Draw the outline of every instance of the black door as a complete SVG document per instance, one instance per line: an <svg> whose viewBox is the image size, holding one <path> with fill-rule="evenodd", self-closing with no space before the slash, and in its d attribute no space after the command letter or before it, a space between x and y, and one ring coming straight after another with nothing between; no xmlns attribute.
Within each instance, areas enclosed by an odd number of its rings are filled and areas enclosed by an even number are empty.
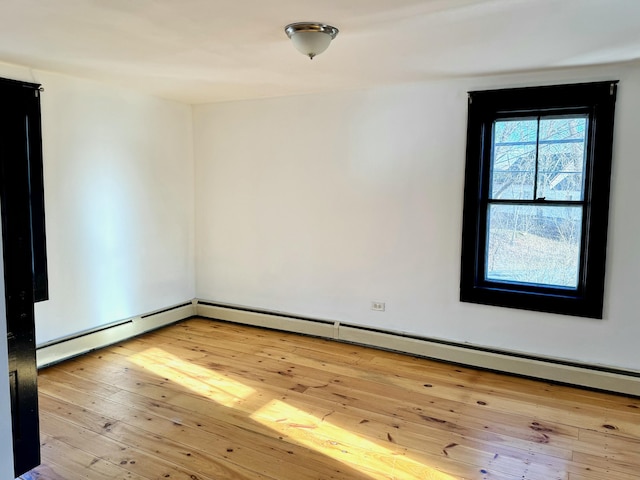
<svg viewBox="0 0 640 480"><path fill-rule="evenodd" d="M42 271L42 262L47 260L44 256L44 225L42 191L42 166L40 128L39 86L0 79L0 195L7 324L7 329L15 475L18 476L40 464L36 358L35 350L34 301L46 297L46 269Z"/></svg>

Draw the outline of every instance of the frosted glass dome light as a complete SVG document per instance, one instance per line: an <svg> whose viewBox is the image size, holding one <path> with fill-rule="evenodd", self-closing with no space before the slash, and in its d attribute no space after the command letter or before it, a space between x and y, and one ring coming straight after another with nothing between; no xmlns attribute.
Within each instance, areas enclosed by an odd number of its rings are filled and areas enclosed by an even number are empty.
<svg viewBox="0 0 640 480"><path fill-rule="evenodd" d="M324 24L308 22L300 22L286 25L285 32L292 41L295 48L302 53L312 59L317 55L325 51L331 42L338 34L338 29L332 26Z"/></svg>

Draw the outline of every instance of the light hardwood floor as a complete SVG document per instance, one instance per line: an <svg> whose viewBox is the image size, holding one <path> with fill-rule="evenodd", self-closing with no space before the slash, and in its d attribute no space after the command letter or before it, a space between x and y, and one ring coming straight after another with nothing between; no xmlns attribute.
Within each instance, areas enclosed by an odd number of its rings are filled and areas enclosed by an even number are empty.
<svg viewBox="0 0 640 480"><path fill-rule="evenodd" d="M43 479L151 479L228 480L251 479L304 480L337 479L418 479L619 480L640 478L640 400L512 377L347 344L201 319L193 319L43 370L39 378L41 423L42 465L22 478L26 480Z"/></svg>

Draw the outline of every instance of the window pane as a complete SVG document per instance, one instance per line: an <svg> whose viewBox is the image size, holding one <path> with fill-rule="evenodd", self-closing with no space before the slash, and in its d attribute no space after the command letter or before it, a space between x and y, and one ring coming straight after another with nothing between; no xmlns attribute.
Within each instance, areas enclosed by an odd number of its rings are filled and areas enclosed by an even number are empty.
<svg viewBox="0 0 640 480"><path fill-rule="evenodd" d="M521 199L532 200L534 195L537 125L537 119L496 121L494 125L491 167L491 180L489 197L493 199Z"/></svg>
<svg viewBox="0 0 640 480"><path fill-rule="evenodd" d="M542 119L540 123L540 136L539 147L537 197L543 197L549 200L582 200L584 196L584 181L587 117L565 117L552 119Z"/></svg>
<svg viewBox="0 0 640 480"><path fill-rule="evenodd" d="M557 206L519 205L500 205L489 205L487 221L487 249L485 271L485 280L512 283L523 283L572 288L577 289L579 272L582 214L582 207L577 206L563 207Z"/></svg>

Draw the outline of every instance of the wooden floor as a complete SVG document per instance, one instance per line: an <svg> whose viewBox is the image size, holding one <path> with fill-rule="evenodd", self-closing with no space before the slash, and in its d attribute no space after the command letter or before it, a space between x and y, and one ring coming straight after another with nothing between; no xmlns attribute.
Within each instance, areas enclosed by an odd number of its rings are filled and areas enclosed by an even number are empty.
<svg viewBox="0 0 640 480"><path fill-rule="evenodd" d="M43 464L22 479L142 479L237 480L246 479L309 480L332 479L418 479L619 480L640 478L640 400L526 380L335 342L205 320L193 319L41 371L39 379Z"/></svg>

